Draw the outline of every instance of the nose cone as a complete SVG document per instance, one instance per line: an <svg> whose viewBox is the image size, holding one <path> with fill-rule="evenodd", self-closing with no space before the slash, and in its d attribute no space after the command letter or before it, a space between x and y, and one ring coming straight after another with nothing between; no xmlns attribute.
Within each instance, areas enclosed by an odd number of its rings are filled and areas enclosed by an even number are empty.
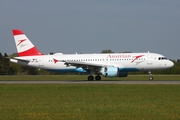
<svg viewBox="0 0 180 120"><path fill-rule="evenodd" d="M175 64L171 61L169 61L167 65L169 68L173 67L174 65Z"/></svg>

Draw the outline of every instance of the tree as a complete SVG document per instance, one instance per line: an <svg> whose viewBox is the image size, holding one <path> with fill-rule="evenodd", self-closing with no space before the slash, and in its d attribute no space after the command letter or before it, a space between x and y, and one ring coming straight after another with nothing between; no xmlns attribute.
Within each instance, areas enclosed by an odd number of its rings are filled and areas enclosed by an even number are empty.
<svg viewBox="0 0 180 120"><path fill-rule="evenodd" d="M180 59L178 59L177 62L180 63Z"/></svg>
<svg viewBox="0 0 180 120"><path fill-rule="evenodd" d="M103 49L101 53L115 53L113 51L109 49L105 49L104 51Z"/></svg>
<svg viewBox="0 0 180 120"><path fill-rule="evenodd" d="M53 52L48 53L51 55L56 54Z"/></svg>
<svg viewBox="0 0 180 120"><path fill-rule="evenodd" d="M0 74L3 75L10 75L14 74L14 69L10 66L10 62L7 54L5 52L3 57L1 53L0 54Z"/></svg>
<svg viewBox="0 0 180 120"><path fill-rule="evenodd" d="M133 53L130 51L123 51L125 52L121 52L124 53Z"/></svg>
<svg viewBox="0 0 180 120"><path fill-rule="evenodd" d="M20 73L26 75L37 75L38 73L38 69L29 67L27 66L21 66L21 70Z"/></svg>
<svg viewBox="0 0 180 120"><path fill-rule="evenodd" d="M1 53L0 54L0 75L3 74L2 68L3 64L3 57Z"/></svg>

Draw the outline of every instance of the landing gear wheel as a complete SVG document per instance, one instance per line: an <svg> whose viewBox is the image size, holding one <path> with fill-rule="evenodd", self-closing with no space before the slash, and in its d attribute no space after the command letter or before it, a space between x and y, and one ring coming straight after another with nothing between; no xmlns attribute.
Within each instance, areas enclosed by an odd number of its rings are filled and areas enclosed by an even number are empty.
<svg viewBox="0 0 180 120"><path fill-rule="evenodd" d="M153 79L153 77L151 71L147 72L149 73L149 80L152 81Z"/></svg>
<svg viewBox="0 0 180 120"><path fill-rule="evenodd" d="M152 75L150 78L149 76L149 80L152 81L153 79Z"/></svg>
<svg viewBox="0 0 180 120"><path fill-rule="evenodd" d="M101 79L101 76L97 75L96 77L95 75L95 80L98 81L102 80Z"/></svg>
<svg viewBox="0 0 180 120"><path fill-rule="evenodd" d="M88 77L88 81L93 81L94 79L95 78L91 75L89 76Z"/></svg>

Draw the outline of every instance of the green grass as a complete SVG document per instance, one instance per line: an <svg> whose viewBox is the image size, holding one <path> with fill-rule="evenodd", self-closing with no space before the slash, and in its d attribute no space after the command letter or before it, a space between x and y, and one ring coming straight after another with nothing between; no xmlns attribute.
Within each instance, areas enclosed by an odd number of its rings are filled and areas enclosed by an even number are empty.
<svg viewBox="0 0 180 120"><path fill-rule="evenodd" d="M161 120L168 119L180 119L180 85L117 85L113 84L109 85L89 84L84 85L82 84L67 84L36 84L38 85L30 84L0 84L0 120L9 120L14 119L21 120L29 120L34 119L41 120L52 120L56 119L69 120L75 119L76 120L116 120L129 119L140 120L147 119L152 120L157 119Z"/></svg>
<svg viewBox="0 0 180 120"><path fill-rule="evenodd" d="M87 76L89 75L12 75L10 76L6 75L4 76L0 76L0 80L87 80ZM147 75L130 75L127 77L123 77L107 78L102 76L102 80L149 80L149 76ZM154 75L154 80L180 80L180 75Z"/></svg>

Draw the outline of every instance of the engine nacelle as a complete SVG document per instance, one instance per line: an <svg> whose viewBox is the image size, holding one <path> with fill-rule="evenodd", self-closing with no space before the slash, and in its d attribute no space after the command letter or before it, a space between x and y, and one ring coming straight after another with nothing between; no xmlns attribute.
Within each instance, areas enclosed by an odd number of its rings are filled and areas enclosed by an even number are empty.
<svg viewBox="0 0 180 120"><path fill-rule="evenodd" d="M118 67L104 67L102 68L101 68L100 72L103 76L108 77L127 77L128 76L128 72L123 72L119 71Z"/></svg>

